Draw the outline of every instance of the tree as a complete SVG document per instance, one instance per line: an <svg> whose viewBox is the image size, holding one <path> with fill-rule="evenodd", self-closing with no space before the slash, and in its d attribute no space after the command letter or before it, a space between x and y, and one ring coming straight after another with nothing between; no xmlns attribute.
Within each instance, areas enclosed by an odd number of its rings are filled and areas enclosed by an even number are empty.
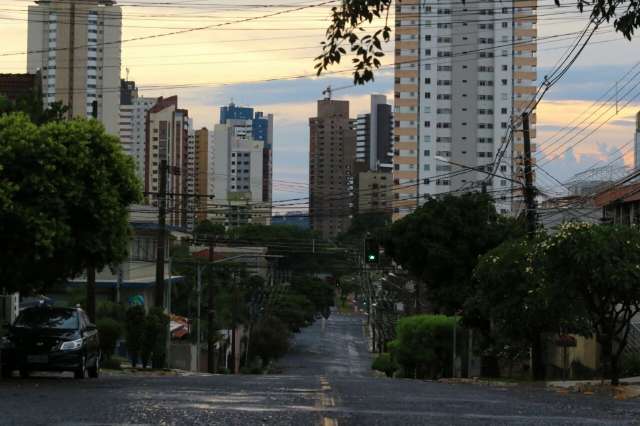
<svg viewBox="0 0 640 426"><path fill-rule="evenodd" d="M636 227L613 225L595 225L580 223L570 223L561 227L559 231L542 244L548 276L556 286L583 303L590 326L601 348L602 361L605 372L615 386L619 383L620 358L626 347L632 319L640 310L640 230Z"/></svg>
<svg viewBox="0 0 640 426"><path fill-rule="evenodd" d="M208 237L220 237L225 235L225 229L224 225L218 223L214 223L209 220L203 220L196 225L194 229L194 235L200 235Z"/></svg>
<svg viewBox="0 0 640 426"><path fill-rule="evenodd" d="M544 266L544 259L539 252L540 244L546 240L546 235L539 235L536 240L524 238L518 240L506 241L481 257L474 271L474 277L477 283L473 295L466 301L464 309L464 323L474 325L480 325L480 330L485 332L485 338L491 345L494 353L504 351L506 347L511 349L519 348L526 354L531 347L533 363L532 368L535 379L544 380L544 350L542 340L543 333L588 333L585 326L581 304L576 302L570 295L547 278Z"/></svg>
<svg viewBox="0 0 640 426"><path fill-rule="evenodd" d="M426 284L429 297L437 311L452 314L463 307L465 302L473 293L472 272L478 261L478 257L507 239L523 234L523 228L519 222L499 216L496 212L492 199L487 194L467 193L460 196L448 195L442 198L428 200L423 206L392 225L384 242L385 252L417 278Z"/></svg>
<svg viewBox="0 0 640 426"><path fill-rule="evenodd" d="M332 8L330 23L326 31L326 39L321 43L322 53L317 57L315 67L319 76L331 66L337 64L349 53L353 54L353 68L354 84L363 84L374 79L374 71L382 66L381 59L384 55L382 43L390 41L391 30L388 20L390 10L392 6L392 0L342 0L341 4ZM636 30L640 25L640 0L567 0L562 3L576 2L577 8L581 12L590 10L590 19L609 22L613 20L614 29L630 40ZM367 31L366 26L380 19L384 19L383 27L374 31ZM561 0L554 0L557 6L561 5Z"/></svg>
<svg viewBox="0 0 640 426"><path fill-rule="evenodd" d="M21 112L27 114L31 121L35 124L40 125L52 121L59 121L66 118L69 108L60 102L55 102L49 105L46 109L43 108L42 97L40 93L34 92L22 96L12 101L1 95L0 96L0 115Z"/></svg>
<svg viewBox="0 0 640 426"><path fill-rule="evenodd" d="M276 317L270 316L261 320L251 331L251 353L261 359L263 368L267 366L271 360L279 358L285 354L289 347L289 340L290 332L286 324Z"/></svg>
<svg viewBox="0 0 640 426"><path fill-rule="evenodd" d="M3 286L10 290L44 289L53 284L78 275L87 268L97 270L126 258L129 239L128 206L141 198L140 184L136 177L133 161L123 152L117 139L106 134L102 125L96 121L79 119L68 121L50 122L38 127L23 114L10 114L0 117L0 195L8 201L0 206L0 251L14 254L0 259L0 272L3 277ZM95 317L90 304L87 308L94 321ZM92 296L88 287L88 303Z"/></svg>

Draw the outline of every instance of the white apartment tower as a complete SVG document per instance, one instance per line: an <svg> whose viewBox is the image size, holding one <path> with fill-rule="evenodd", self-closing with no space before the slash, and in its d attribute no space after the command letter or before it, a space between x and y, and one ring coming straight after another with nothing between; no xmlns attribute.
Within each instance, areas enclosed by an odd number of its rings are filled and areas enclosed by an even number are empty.
<svg viewBox="0 0 640 426"><path fill-rule="evenodd" d="M513 210L511 199L515 190L509 179L521 177L523 143L520 116L536 93L536 0L501 1L397 0L396 7L394 189L394 218L399 218L409 213L431 196L479 189L488 174L468 169L492 170L499 147L508 141L509 129L513 122L513 138L504 157L494 170L504 178L494 176L487 180L487 191L495 197L498 211L507 214ZM531 114L531 138L535 138L535 115Z"/></svg>
<svg viewBox="0 0 640 426"><path fill-rule="evenodd" d="M136 166L136 173L140 180L144 181L146 172L145 165L146 123L146 114L156 103L157 98L147 98L138 96L138 92L134 81L121 80L119 115L119 136L123 149L129 156L133 158Z"/></svg>
<svg viewBox="0 0 640 426"><path fill-rule="evenodd" d="M236 119L227 119L225 124L216 124L214 129L213 144L213 196L212 203L214 207L208 218L229 227L233 227L249 223L270 224L271 210L270 203L263 203L263 158L264 142L252 138L251 133L252 124L250 120Z"/></svg>
<svg viewBox="0 0 640 426"><path fill-rule="evenodd" d="M121 28L122 16L120 7L110 0L69 0L65 1L39 0L35 4L28 7L28 49L27 66L29 74L40 70L42 74L43 103L45 107L57 101L69 107L69 117L91 117L95 106L97 107L97 118L102 122L109 133L117 136L119 132L118 125L121 52Z"/></svg>

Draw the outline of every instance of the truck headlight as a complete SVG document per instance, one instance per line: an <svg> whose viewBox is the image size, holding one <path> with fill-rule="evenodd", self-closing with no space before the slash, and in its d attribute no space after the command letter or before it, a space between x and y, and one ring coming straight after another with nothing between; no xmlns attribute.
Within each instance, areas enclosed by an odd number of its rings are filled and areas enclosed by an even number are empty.
<svg viewBox="0 0 640 426"><path fill-rule="evenodd" d="M63 351L67 351L80 349L82 346L82 339L81 339L76 340L63 342L60 346L60 350Z"/></svg>

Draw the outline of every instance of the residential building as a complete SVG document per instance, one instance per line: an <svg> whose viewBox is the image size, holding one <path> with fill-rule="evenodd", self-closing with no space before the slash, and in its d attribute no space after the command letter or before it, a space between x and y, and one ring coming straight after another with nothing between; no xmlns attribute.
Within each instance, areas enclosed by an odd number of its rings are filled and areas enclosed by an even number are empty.
<svg viewBox="0 0 640 426"><path fill-rule="evenodd" d="M220 107L220 124L227 124L227 120L243 120L250 121L250 128L251 136L254 140L263 142L263 182L262 186L263 190L262 201L266 204L272 202L273 151L273 140L274 118L273 114L265 114L250 107L238 107L232 102L227 106ZM247 127L246 131L250 131Z"/></svg>
<svg viewBox="0 0 640 426"><path fill-rule="evenodd" d="M40 81L40 72L34 73L16 73L4 74L0 73L0 96L4 97L10 101L13 102L26 98L30 98L39 95L41 90Z"/></svg>
<svg viewBox="0 0 640 426"><path fill-rule="evenodd" d="M522 179L523 139L521 113L528 107L536 92L536 6L536 1L530 0L461 2L442 4L412 0L397 0L396 5L394 170L394 218L399 218L411 212L429 197L464 190L478 190L485 179L496 200L499 211L506 214L515 209L510 200L516 190L508 179ZM498 151L506 146L507 150L500 163L494 166ZM535 114L531 114L531 137L535 138ZM483 171L491 170L504 177L490 177Z"/></svg>
<svg viewBox="0 0 640 426"><path fill-rule="evenodd" d="M393 204L392 183L393 177L391 171L367 171L358 173L357 213L361 215L372 214L384 214L390 218L392 214Z"/></svg>
<svg viewBox="0 0 640 426"><path fill-rule="evenodd" d="M214 191L213 187L214 181L213 156L213 134L205 127L195 131L195 190L194 190L196 201L196 222L200 222L207 219L207 215L208 207L210 203L209 196L213 197Z"/></svg>
<svg viewBox="0 0 640 426"><path fill-rule="evenodd" d="M349 102L327 99L317 101L317 116L310 119L310 143L309 176L310 198L309 211L311 228L320 233L322 237L326 239L335 237L348 229L351 221L352 209L353 182L356 142L355 121L349 118Z"/></svg>
<svg viewBox="0 0 640 426"><path fill-rule="evenodd" d="M636 170L640 168L640 112L638 112L636 116L636 127L634 145L634 167Z"/></svg>
<svg viewBox="0 0 640 426"><path fill-rule="evenodd" d="M146 117L147 113L156 103L157 98L151 98L139 97L137 88L134 81L121 80L120 95L119 118L119 136L123 149L129 156L133 158L136 166L136 173L140 180L144 182L146 171L145 165L146 129Z"/></svg>
<svg viewBox="0 0 640 426"><path fill-rule="evenodd" d="M226 124L217 124L214 129L213 144L213 168L215 172L213 178L213 194L212 207L208 212L209 219L229 227L233 227L249 223L270 224L271 204L263 202L263 166L264 142L252 138L251 133L252 124L251 120L239 119L227 119Z"/></svg>
<svg viewBox="0 0 640 426"><path fill-rule="evenodd" d="M371 95L370 102L370 113L358 115L356 125L357 140L356 145L356 162L361 170L379 171L386 170L391 171L393 158L393 120L392 107L387 103L387 99L385 95Z"/></svg>
<svg viewBox="0 0 640 426"><path fill-rule="evenodd" d="M387 98L383 95L371 95L369 113L358 115L356 123L356 148L354 174L355 213L360 214L382 213L392 215L392 196L393 178L392 174L393 166L393 117L391 105L387 104Z"/></svg>
<svg viewBox="0 0 640 426"><path fill-rule="evenodd" d="M145 181L145 189L148 201L156 206L160 189L161 161L166 160L167 167L165 171L167 178L166 192L170 195L166 199L167 211L167 224L184 228L191 229L194 223L195 204L194 199L195 184L193 178L195 159L195 150L189 146L195 144L195 137L187 110L178 108L178 96L172 96L168 98L159 97L154 106L149 109L146 118Z"/></svg>
<svg viewBox="0 0 640 426"><path fill-rule="evenodd" d="M66 1L40 0L28 7L28 42L27 69L29 73L42 72L43 103L45 107L57 101L68 107L69 117L91 117L95 113L98 120L102 122L108 133L117 136L119 131L118 123L120 94L118 90L120 78L121 56L121 26L122 18L121 9L113 0L70 0Z"/></svg>

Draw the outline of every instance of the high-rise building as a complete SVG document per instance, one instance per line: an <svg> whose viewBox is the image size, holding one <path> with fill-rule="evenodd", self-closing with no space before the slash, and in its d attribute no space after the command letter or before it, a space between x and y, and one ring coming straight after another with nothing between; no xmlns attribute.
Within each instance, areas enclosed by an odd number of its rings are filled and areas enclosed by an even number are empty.
<svg viewBox="0 0 640 426"><path fill-rule="evenodd" d="M536 94L536 0L453 2L444 4L414 0L397 0L396 5L395 105L394 216L398 218L412 211L430 196L479 188L479 182L486 179L500 212L508 213L512 210L511 196L514 190L509 179L521 176L523 141L520 117ZM497 152L509 142L508 148L501 162L493 168ZM505 178L491 177L479 170L494 170ZM535 138L535 115L531 115L531 139ZM510 132L512 122L514 130Z"/></svg>
<svg viewBox="0 0 640 426"><path fill-rule="evenodd" d="M361 170L379 171L386 170L391 171L393 166L393 117L391 105L387 104L386 96L382 95L371 95L371 100L370 113L358 115L356 126L357 137L356 150L356 162Z"/></svg>
<svg viewBox="0 0 640 426"><path fill-rule="evenodd" d="M271 204L263 202L263 164L264 142L252 138L251 134L252 120L240 119L227 119L225 124L217 124L214 129L213 169L215 173L213 179L213 197L212 201L215 208L210 209L209 219L229 227L233 227L249 223L270 224L271 210Z"/></svg>
<svg viewBox="0 0 640 426"><path fill-rule="evenodd" d="M635 170L640 169L640 112L638 112L636 116L636 130L635 135L634 156L634 166Z"/></svg>
<svg viewBox="0 0 640 426"><path fill-rule="evenodd" d="M227 106L220 107L220 124L227 124L228 120L236 120L236 123L245 122L242 126L243 132L249 133L253 139L264 143L263 162L263 190L262 201L267 204L272 202L273 151L273 131L274 127L273 118L273 114L265 114L259 111L255 112L253 108L249 107L238 107L232 102Z"/></svg>
<svg viewBox="0 0 640 426"><path fill-rule="evenodd" d="M145 167L146 131L146 117L147 113L156 102L156 98L151 98L139 97L137 88L134 81L121 80L119 116L119 137L124 151L134 159L136 167L136 173L140 180L144 182L146 171Z"/></svg>
<svg viewBox="0 0 640 426"><path fill-rule="evenodd" d="M41 87L40 83L41 77L39 72L32 74L28 73L20 74L0 74L0 96L1 96L12 102L18 101L22 99L29 99L40 95Z"/></svg>
<svg viewBox="0 0 640 426"><path fill-rule="evenodd" d="M147 133L146 131L145 190L148 194L148 201L157 205L159 190L160 192L161 161L166 160L167 167L165 171L167 179L166 191L168 195L167 200L167 224L190 229L195 221L193 217L195 205L194 197L195 183L193 178L195 159L195 149L189 146L195 144L195 138L187 110L179 109L177 95L167 98L159 97L154 106L148 111L146 119Z"/></svg>
<svg viewBox="0 0 640 426"><path fill-rule="evenodd" d="M91 117L94 112L110 134L118 136L120 70L121 62L121 9L111 0L70 0L64 1L40 0L28 7L28 45L27 68L29 73L34 73L40 70L42 74L42 84L43 102L45 107L55 102L60 102L69 108L68 113L70 117Z"/></svg>
<svg viewBox="0 0 640 426"><path fill-rule="evenodd" d="M383 214L391 216L392 209L391 194L393 179L392 174L393 162L393 117L391 105L387 104L386 95L371 95L370 112L358 116L356 124L356 132L357 136L354 174L355 214Z"/></svg>
<svg viewBox="0 0 640 426"><path fill-rule="evenodd" d="M309 211L311 228L320 233L323 238L333 238L347 230L351 222L353 186L353 170L355 162L356 137L355 126L355 120L349 119L349 102L325 99L317 102L317 117L310 118L310 148L309 171L310 202Z"/></svg>
<svg viewBox="0 0 640 426"><path fill-rule="evenodd" d="M213 134L205 127L195 131L195 170L194 174L195 178L196 212L196 221L200 222L207 219L208 208L211 203L209 197L214 195L214 189L213 150Z"/></svg>

